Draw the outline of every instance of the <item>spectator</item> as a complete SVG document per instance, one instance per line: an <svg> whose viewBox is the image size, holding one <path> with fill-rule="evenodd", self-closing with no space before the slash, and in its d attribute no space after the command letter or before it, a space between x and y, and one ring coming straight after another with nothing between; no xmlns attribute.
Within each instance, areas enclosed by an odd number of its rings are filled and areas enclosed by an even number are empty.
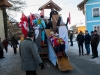
<svg viewBox="0 0 100 75"><path fill-rule="evenodd" d="M69 38L70 36L70 41L71 45L69 46L73 46L73 32L71 32Z"/></svg>
<svg viewBox="0 0 100 75"><path fill-rule="evenodd" d="M77 36L77 41L79 49L79 55L82 55L80 54L84 55L83 52L83 46L84 40L84 36L81 30L80 32Z"/></svg>
<svg viewBox="0 0 100 75"><path fill-rule="evenodd" d="M87 53L84 55L89 55L90 53L90 43L91 37L87 30L85 32L85 37L84 38L86 39L84 39L86 51Z"/></svg>
<svg viewBox="0 0 100 75"><path fill-rule="evenodd" d="M9 43L7 39L5 38L2 43L4 48L5 48L5 51L8 52L8 43Z"/></svg>
<svg viewBox="0 0 100 75"><path fill-rule="evenodd" d="M1 37L0 39L0 59L5 58L4 55L3 50L3 46L1 41Z"/></svg>
<svg viewBox="0 0 100 75"><path fill-rule="evenodd" d="M18 41L15 37L12 37L12 45L14 52L15 56L17 53L17 45L19 44Z"/></svg>
<svg viewBox="0 0 100 75"><path fill-rule="evenodd" d="M92 37L94 32L92 30L91 33L91 37ZM93 55L93 49L92 51L92 57ZM91 47L92 49L92 44Z"/></svg>
<svg viewBox="0 0 100 75"><path fill-rule="evenodd" d="M91 37L91 44L93 52L93 57L91 58L94 58L98 57L98 52L97 48L99 43L99 36L96 30L94 30L94 32L92 36Z"/></svg>
<svg viewBox="0 0 100 75"><path fill-rule="evenodd" d="M38 65L40 65L42 70L43 68L44 70L44 66L40 57L38 53L38 49L34 41L33 41L35 33L34 35L33 32L28 32L28 36L27 34L28 37L20 43L19 47L19 51L22 62L22 70L26 71L26 75L37 75L36 72L36 71L38 67Z"/></svg>

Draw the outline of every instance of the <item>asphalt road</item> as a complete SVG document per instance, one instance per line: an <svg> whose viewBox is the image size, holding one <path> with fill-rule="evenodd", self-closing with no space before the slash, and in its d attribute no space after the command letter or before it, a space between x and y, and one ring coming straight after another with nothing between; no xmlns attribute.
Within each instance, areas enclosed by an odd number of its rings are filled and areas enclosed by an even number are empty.
<svg viewBox="0 0 100 75"><path fill-rule="evenodd" d="M43 70L40 69L40 67L37 71L37 74L40 75L100 75L100 64L96 64L95 62L91 61L88 60L91 59L91 55L89 56L79 56L79 55L74 53L73 51L76 50L74 47L69 47L68 55L70 60L70 62L74 69L70 71L61 72L58 67L53 65L48 59L43 59L45 65L45 69ZM25 75L25 72L21 70L21 63L19 55L19 53L16 55L14 55L13 50L9 45L9 50L7 54L4 50L5 57L4 59L0 59L0 75Z"/></svg>

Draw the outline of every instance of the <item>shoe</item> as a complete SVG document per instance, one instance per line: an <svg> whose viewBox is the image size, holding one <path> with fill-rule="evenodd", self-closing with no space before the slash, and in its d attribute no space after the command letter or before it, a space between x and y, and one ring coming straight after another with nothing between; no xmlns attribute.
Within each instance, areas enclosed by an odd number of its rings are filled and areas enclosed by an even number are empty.
<svg viewBox="0 0 100 75"><path fill-rule="evenodd" d="M6 57L1 57L4 58Z"/></svg>
<svg viewBox="0 0 100 75"><path fill-rule="evenodd" d="M83 56L85 55L83 54L82 54Z"/></svg>
<svg viewBox="0 0 100 75"><path fill-rule="evenodd" d="M98 57L97 55L96 57Z"/></svg>
<svg viewBox="0 0 100 75"><path fill-rule="evenodd" d="M1 60L3 58L1 57L0 57Z"/></svg>
<svg viewBox="0 0 100 75"><path fill-rule="evenodd" d="M92 59L97 58L93 56Z"/></svg>
<svg viewBox="0 0 100 75"><path fill-rule="evenodd" d="M74 45L69 45L72 46Z"/></svg>
<svg viewBox="0 0 100 75"><path fill-rule="evenodd" d="M80 53L79 55L81 55Z"/></svg>

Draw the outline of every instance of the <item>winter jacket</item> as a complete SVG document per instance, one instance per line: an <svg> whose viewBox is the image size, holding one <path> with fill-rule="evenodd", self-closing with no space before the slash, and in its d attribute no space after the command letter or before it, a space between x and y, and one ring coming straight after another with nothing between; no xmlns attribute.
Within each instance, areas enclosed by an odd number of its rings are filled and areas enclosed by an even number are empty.
<svg viewBox="0 0 100 75"><path fill-rule="evenodd" d="M29 38L28 38L24 40L20 43L19 47L19 51L22 62L22 70L27 71L33 71L37 69L39 65L39 63L42 63L42 61L39 55L37 45Z"/></svg>
<svg viewBox="0 0 100 75"><path fill-rule="evenodd" d="M90 44L91 36L88 34L86 34L84 38L85 44Z"/></svg>
<svg viewBox="0 0 100 75"><path fill-rule="evenodd" d="M98 45L99 43L99 35L97 34L93 34L91 37L91 45Z"/></svg>
<svg viewBox="0 0 100 75"><path fill-rule="evenodd" d="M77 40L78 44L80 44L84 43L84 35L82 34L78 34L77 36Z"/></svg>

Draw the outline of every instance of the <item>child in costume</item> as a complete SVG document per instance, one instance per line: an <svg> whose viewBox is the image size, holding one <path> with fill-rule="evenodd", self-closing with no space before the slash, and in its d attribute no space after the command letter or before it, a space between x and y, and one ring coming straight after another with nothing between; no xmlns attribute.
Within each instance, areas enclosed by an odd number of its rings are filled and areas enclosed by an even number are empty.
<svg viewBox="0 0 100 75"><path fill-rule="evenodd" d="M35 20L33 20L33 23L37 24L39 27L39 31L41 34L41 38L42 44L44 44L45 38L45 34L44 30L46 27L44 20L41 18Z"/></svg>
<svg viewBox="0 0 100 75"><path fill-rule="evenodd" d="M37 22L39 26L40 30L41 28L41 32L42 38L41 36L42 41L41 39L42 43L43 44L44 44L45 38L45 31L44 31L46 27L44 20L41 18L37 20L39 21Z"/></svg>

